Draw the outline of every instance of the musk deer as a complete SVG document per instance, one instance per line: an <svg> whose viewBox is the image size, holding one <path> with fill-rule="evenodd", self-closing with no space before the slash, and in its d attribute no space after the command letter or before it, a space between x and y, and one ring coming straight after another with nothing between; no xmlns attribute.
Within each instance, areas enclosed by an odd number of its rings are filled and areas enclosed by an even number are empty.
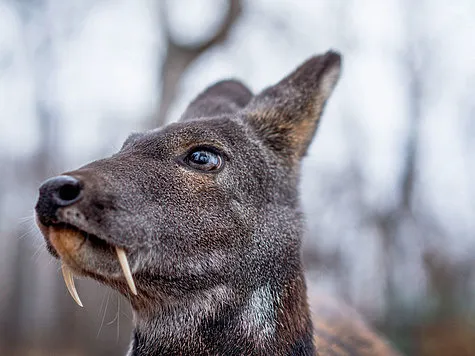
<svg viewBox="0 0 475 356"><path fill-rule="evenodd" d="M61 260L64 279L73 298L81 304L74 285L73 275L90 277L119 291L130 301L134 312L134 331L129 354L136 356L166 355L396 355L395 351L350 312L326 302L317 303L315 316L310 315L300 252L301 240L304 227L298 191L300 165L318 125L324 106L339 78L341 58L339 54L331 51L323 55L312 57L277 84L255 95L240 82L233 80L221 81L209 87L190 104L179 121L161 128L129 136L118 153L46 181L41 187L36 209L37 221L50 253Z"/></svg>

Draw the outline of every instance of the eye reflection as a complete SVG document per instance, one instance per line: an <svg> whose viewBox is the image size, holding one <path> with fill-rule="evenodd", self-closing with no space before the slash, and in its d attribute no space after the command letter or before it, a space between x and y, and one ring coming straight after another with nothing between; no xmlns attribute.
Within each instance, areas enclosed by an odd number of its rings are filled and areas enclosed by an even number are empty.
<svg viewBox="0 0 475 356"><path fill-rule="evenodd" d="M222 157L218 153L206 148L199 148L192 151L186 156L185 161L190 167L200 170L205 171L211 171L219 169L222 165Z"/></svg>

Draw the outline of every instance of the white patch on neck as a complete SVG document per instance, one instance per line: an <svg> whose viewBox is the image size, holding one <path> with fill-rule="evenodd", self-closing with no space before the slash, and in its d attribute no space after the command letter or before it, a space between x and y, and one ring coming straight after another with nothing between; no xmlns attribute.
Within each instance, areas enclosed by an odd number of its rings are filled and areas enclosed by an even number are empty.
<svg viewBox="0 0 475 356"><path fill-rule="evenodd" d="M256 340L259 344L263 344L274 336L276 329L276 315L274 307L274 299L270 287L266 285L255 290L248 301L247 305L241 314L242 325L245 329L245 331L248 335Z"/></svg>

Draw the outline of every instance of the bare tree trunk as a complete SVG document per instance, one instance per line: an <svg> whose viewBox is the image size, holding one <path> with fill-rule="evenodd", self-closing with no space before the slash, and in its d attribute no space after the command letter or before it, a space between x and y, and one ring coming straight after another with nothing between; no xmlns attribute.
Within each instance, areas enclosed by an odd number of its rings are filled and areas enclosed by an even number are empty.
<svg viewBox="0 0 475 356"><path fill-rule="evenodd" d="M405 4L407 11L408 34L407 43L407 49L403 54L402 63L405 69L408 84L407 89L407 96L409 123L408 132L403 152L404 158L399 183L399 200L393 208L375 216L375 223L381 233L383 250L382 262L387 272L386 293L390 314L395 302L396 289L394 285L391 271L394 269L396 253L395 246L402 223L409 221L417 223L414 213L413 205L416 185L420 140L421 108L424 74L418 60L422 56L426 59L425 50L418 42L420 37L414 24L413 11L413 4Z"/></svg>
<svg viewBox="0 0 475 356"><path fill-rule="evenodd" d="M242 10L241 0L229 0L227 10L223 17L222 24L210 38L203 42L197 45L185 45L177 43L172 36L167 21L166 10L163 2L161 2L160 12L166 39L167 50L163 64L161 68L159 85L161 89L161 98L158 111L150 125L154 127L161 126L166 123L169 109L175 98L179 82L184 73L189 66L204 53L213 47L222 44L229 36L234 25L241 14Z"/></svg>

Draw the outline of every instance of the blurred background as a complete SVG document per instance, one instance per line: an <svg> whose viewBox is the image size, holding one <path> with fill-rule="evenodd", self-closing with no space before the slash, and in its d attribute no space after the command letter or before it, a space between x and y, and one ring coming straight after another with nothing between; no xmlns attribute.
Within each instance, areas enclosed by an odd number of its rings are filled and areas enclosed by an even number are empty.
<svg viewBox="0 0 475 356"><path fill-rule="evenodd" d="M189 101L201 90L214 81L229 77L241 78L255 92L279 80L309 56L334 48L344 53L344 74L325 112L319 132L304 163L301 190L308 228L303 252L311 295L318 293L332 294L350 303L407 355L475 355L475 92L475 2L471 0L345 0L169 0L0 0L0 355L124 355L131 328L131 311L118 294L92 281L77 281L85 309L76 306L65 288L57 262L45 251L42 239L34 224L33 211L39 185L44 179L117 151L130 131L146 130L177 119Z"/></svg>

